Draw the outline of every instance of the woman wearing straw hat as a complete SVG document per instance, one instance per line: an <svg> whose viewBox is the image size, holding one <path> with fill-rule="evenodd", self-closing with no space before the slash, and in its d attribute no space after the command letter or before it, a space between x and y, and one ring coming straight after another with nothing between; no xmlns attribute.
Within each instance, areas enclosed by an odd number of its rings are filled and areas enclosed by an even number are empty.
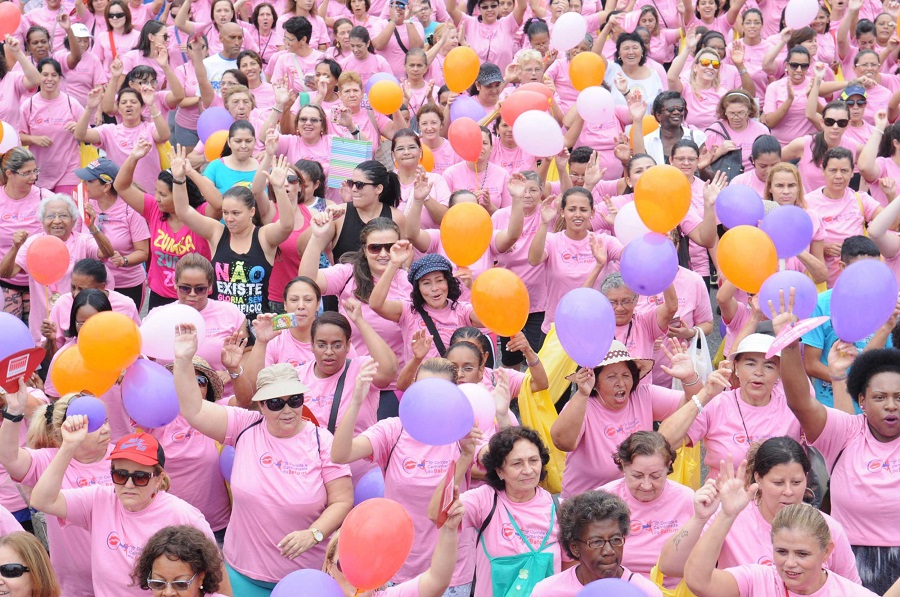
<svg viewBox="0 0 900 597"><path fill-rule="evenodd" d="M663 420L691 400L703 386L684 347L674 342L663 349L671 361L671 367L662 367L667 374L682 381L684 392L647 384L638 384L653 368L653 359L634 359L620 341L614 339L605 358L595 369L581 368L571 377L578 388L551 428L551 438L558 449L568 452L562 487L562 497L566 498L622 477L622 473L610 457L620 443L635 431L652 429L653 421Z"/></svg>

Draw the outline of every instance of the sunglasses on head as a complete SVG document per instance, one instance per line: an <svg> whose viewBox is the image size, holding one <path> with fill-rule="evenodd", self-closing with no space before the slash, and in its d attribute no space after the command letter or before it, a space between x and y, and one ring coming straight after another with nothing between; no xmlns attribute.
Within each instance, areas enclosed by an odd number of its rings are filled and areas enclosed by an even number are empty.
<svg viewBox="0 0 900 597"><path fill-rule="evenodd" d="M22 564L15 563L13 564L8 564L0 565L0 575L4 578L16 578L20 577L25 573L31 571L28 567Z"/></svg>
<svg viewBox="0 0 900 597"><path fill-rule="evenodd" d="M111 477L114 484L119 485L125 485L130 478L133 482L134 486L139 487L147 486L152 478L158 475L155 473L150 473L143 471L138 471L130 472L124 469L111 469Z"/></svg>
<svg viewBox="0 0 900 597"><path fill-rule="evenodd" d="M808 70L810 66L810 63L805 63L789 62L788 65L791 69L796 70L798 69L803 70Z"/></svg>
<svg viewBox="0 0 900 597"><path fill-rule="evenodd" d="M721 64L719 60L711 59L707 58L703 58L698 61L702 67L707 67L711 66L715 69L719 69Z"/></svg>
<svg viewBox="0 0 900 597"><path fill-rule="evenodd" d="M303 404L304 398L304 394L296 394L298 395L289 396L286 400L282 398L274 398L263 401L267 409L274 412L283 410L286 405L293 409L300 408Z"/></svg>
<svg viewBox="0 0 900 597"><path fill-rule="evenodd" d="M853 99L844 100L844 101L848 107L859 106L861 107L867 105L867 101L864 97L863 99L851 100Z"/></svg>
<svg viewBox="0 0 900 597"><path fill-rule="evenodd" d="M836 125L840 128L846 128L849 123L849 119L835 119L826 117L823 120L824 125L827 127L832 127Z"/></svg>
<svg viewBox="0 0 900 597"><path fill-rule="evenodd" d="M352 188L359 190L363 189L366 186L376 186L376 184L371 182L360 181L352 180L345 180L345 184Z"/></svg>
<svg viewBox="0 0 900 597"><path fill-rule="evenodd" d="M395 243L375 243L367 244L366 247L367 252L372 255L379 255L383 251L389 253L391 249Z"/></svg>

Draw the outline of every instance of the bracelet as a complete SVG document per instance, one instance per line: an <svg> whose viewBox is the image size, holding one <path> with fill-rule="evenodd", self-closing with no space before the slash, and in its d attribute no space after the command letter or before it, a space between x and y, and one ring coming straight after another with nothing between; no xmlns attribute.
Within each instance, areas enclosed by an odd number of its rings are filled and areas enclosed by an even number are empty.
<svg viewBox="0 0 900 597"><path fill-rule="evenodd" d="M89 228L89 230L90 234L94 235L100 232L99 228L93 227L94 228Z"/></svg>
<svg viewBox="0 0 900 597"><path fill-rule="evenodd" d="M124 267L128 267L129 265L129 261L127 256L124 256L123 259L123 265Z"/></svg>
<svg viewBox="0 0 900 597"><path fill-rule="evenodd" d="M154 115L152 114L149 116L154 119L161 116L161 112L158 112L158 113Z"/></svg>
<svg viewBox="0 0 900 597"><path fill-rule="evenodd" d="M173 177L173 184L180 185L185 185L186 183L186 179L180 179L182 180L174 179Z"/></svg>
<svg viewBox="0 0 900 597"><path fill-rule="evenodd" d="M285 111L282 109L280 109L276 107L273 107L272 110L280 114L281 114Z"/></svg>
<svg viewBox="0 0 900 597"><path fill-rule="evenodd" d="M703 411L703 406L698 397L695 395L696 396L692 396L692 400L697 408L698 410L698 414L701 414Z"/></svg>
<svg viewBox="0 0 900 597"><path fill-rule="evenodd" d="M701 379L700 373L696 373L696 379L689 383L682 382L682 386L684 387L688 387L693 386L699 383Z"/></svg>
<svg viewBox="0 0 900 597"><path fill-rule="evenodd" d="M540 362L540 357L536 355L536 359L532 362L530 362L526 360L526 364L528 368L531 368L537 366L541 361Z"/></svg>
<svg viewBox="0 0 900 597"><path fill-rule="evenodd" d="M845 373L845 375L837 377L835 377L831 376L830 379L832 383L837 382L846 381L848 376Z"/></svg>

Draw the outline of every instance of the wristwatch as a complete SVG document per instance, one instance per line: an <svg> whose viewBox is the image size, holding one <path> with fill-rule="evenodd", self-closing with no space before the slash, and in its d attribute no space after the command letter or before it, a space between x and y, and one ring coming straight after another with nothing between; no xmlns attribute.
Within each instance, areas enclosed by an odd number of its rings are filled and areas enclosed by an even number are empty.
<svg viewBox="0 0 900 597"><path fill-rule="evenodd" d="M324 536L322 532L316 528L314 527L310 527L309 529L312 533L316 543L320 543L324 540Z"/></svg>
<svg viewBox="0 0 900 597"><path fill-rule="evenodd" d="M3 418L15 423L20 422L24 419L24 414L13 415L8 413L7 409L3 409L2 414Z"/></svg>
<svg viewBox="0 0 900 597"><path fill-rule="evenodd" d="M129 261L127 256L124 256L123 259L123 263L125 267L128 267L129 265Z"/></svg>

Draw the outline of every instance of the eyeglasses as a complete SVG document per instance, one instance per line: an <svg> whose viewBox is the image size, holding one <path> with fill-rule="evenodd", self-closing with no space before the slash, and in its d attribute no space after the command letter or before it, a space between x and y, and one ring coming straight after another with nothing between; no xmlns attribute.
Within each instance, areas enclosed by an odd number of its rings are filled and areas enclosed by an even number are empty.
<svg viewBox="0 0 900 597"><path fill-rule="evenodd" d="M72 219L72 215L66 212L64 213L59 213L45 214L43 218L44 221L52 221L57 219L62 220L68 220Z"/></svg>
<svg viewBox="0 0 900 597"><path fill-rule="evenodd" d="M614 547L620 547L624 545L625 541L624 537L617 536L609 539L592 538L588 541L583 541L579 539L575 540L593 550L602 549L607 543Z"/></svg>
<svg viewBox="0 0 900 597"><path fill-rule="evenodd" d="M298 123L302 123L304 124L306 123L317 124L322 122L321 118L315 117L300 117L297 119Z"/></svg>
<svg viewBox="0 0 900 597"><path fill-rule="evenodd" d="M189 580L166 581L158 579L153 579L148 577L147 582L148 588L155 591L162 591L169 587L170 587L177 592L183 592L189 590L197 575L196 572Z"/></svg>
<svg viewBox="0 0 900 597"><path fill-rule="evenodd" d="M865 99L858 99L856 100L844 100L844 101L848 107L859 106L861 107L867 105L867 100Z"/></svg>
<svg viewBox="0 0 900 597"><path fill-rule="evenodd" d="M199 296L206 295L210 287L206 285L197 286L183 285L177 285L176 287L179 292L185 295L195 294Z"/></svg>
<svg viewBox="0 0 900 597"><path fill-rule="evenodd" d="M663 108L664 111L670 114L680 113L684 113L686 111L686 107L684 106L680 106L676 107L667 107Z"/></svg>
<svg viewBox="0 0 900 597"><path fill-rule="evenodd" d="M157 475L157 473L151 473L143 471L138 471L130 472L124 469L111 469L111 477L114 484L124 486L131 479L135 487L143 487L148 485L151 479Z"/></svg>
<svg viewBox="0 0 900 597"><path fill-rule="evenodd" d="M342 342L335 342L330 344L325 342L316 342L314 345L317 350L322 351L326 351L330 349L335 352L338 352L344 349L346 343Z"/></svg>
<svg viewBox="0 0 900 597"><path fill-rule="evenodd" d="M391 253L389 252L395 243L375 243L367 244L366 247L367 252L372 255L379 255L383 252Z"/></svg>
<svg viewBox="0 0 900 597"><path fill-rule="evenodd" d="M286 400L282 398L274 398L263 401L268 410L275 412L283 410L286 405L293 409L302 407L304 400L304 394L291 395Z"/></svg>
<svg viewBox="0 0 900 597"><path fill-rule="evenodd" d="M198 386L205 387L209 384L209 379L204 375L197 373L196 376L196 381L198 385Z"/></svg>
<svg viewBox="0 0 900 597"><path fill-rule="evenodd" d="M22 564L15 563L13 564L8 564L0 565L0 575L4 578L16 578L20 577L25 573L31 571L28 567Z"/></svg>
<svg viewBox="0 0 900 597"><path fill-rule="evenodd" d="M725 112L725 116L730 119L743 118L747 117L749 113L748 111L741 111L737 112Z"/></svg>
<svg viewBox="0 0 900 597"><path fill-rule="evenodd" d="M671 158L671 161L677 163L685 163L687 164L697 162L699 161L698 157L692 156L679 156Z"/></svg>
<svg viewBox="0 0 900 597"><path fill-rule="evenodd" d="M345 184L352 188L359 190L363 189L366 186L376 186L376 183L362 181L350 180L345 180Z"/></svg>
<svg viewBox="0 0 900 597"><path fill-rule="evenodd" d="M612 300L608 301L613 308L624 307L626 308L635 304L637 299L632 298L631 299L627 299L620 301L616 301Z"/></svg>
<svg viewBox="0 0 900 597"><path fill-rule="evenodd" d="M34 177L37 178L41 172L40 168L35 168L37 169L31 171L23 172L14 171L13 173L24 178Z"/></svg>
<svg viewBox="0 0 900 597"><path fill-rule="evenodd" d="M787 64L791 69L796 70L808 70L810 66L810 63L801 63L791 62Z"/></svg>
<svg viewBox="0 0 900 597"><path fill-rule="evenodd" d="M836 125L840 128L846 128L849 123L849 119L842 119L824 118L823 122L826 127L833 127Z"/></svg>
<svg viewBox="0 0 900 597"><path fill-rule="evenodd" d="M126 15L124 14L126 13L109 13L108 18L111 20L124 19Z"/></svg>
<svg viewBox="0 0 900 597"><path fill-rule="evenodd" d="M721 64L719 60L704 58L698 61L701 67L708 67L713 66L711 67L717 70L720 68Z"/></svg>

